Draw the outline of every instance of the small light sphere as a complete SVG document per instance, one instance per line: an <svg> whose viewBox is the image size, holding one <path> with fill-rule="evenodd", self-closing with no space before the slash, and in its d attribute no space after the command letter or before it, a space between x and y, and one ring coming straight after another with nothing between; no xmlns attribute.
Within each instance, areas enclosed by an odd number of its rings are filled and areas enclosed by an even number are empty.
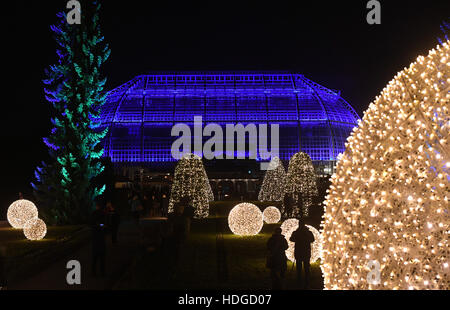
<svg viewBox="0 0 450 310"><path fill-rule="evenodd" d="M281 218L281 214L278 208L277 208L273 206L268 206L263 212L263 217L264 221L268 224L275 224L279 222Z"/></svg>
<svg viewBox="0 0 450 310"><path fill-rule="evenodd" d="M47 232L47 227L44 221L38 218L37 218L29 220L26 224L23 231L26 238L29 240L35 241L40 240L44 238Z"/></svg>
<svg viewBox="0 0 450 310"><path fill-rule="evenodd" d="M37 208L33 202L26 200L18 200L13 203L9 206L7 213L7 219L9 223L13 228L18 229L23 229L25 225L29 220L38 218L38 212Z"/></svg>
<svg viewBox="0 0 450 310"><path fill-rule="evenodd" d="M263 214L259 208L255 205L250 203L242 203L235 206L230 212L228 218L228 223L231 230L235 235L248 236L257 235L261 230L263 226Z"/></svg>
<svg viewBox="0 0 450 310"><path fill-rule="evenodd" d="M293 262L295 261L294 251L295 249L295 244L289 240L293 232L298 229L299 221L296 219L288 219L281 224L282 233L285 237L288 243L289 247L286 251L286 255L289 260ZM318 260L322 258L322 252L323 242L322 237L319 231L315 227L308 225L304 225L314 234L314 241L311 245L311 256L310 263L314 263Z"/></svg>

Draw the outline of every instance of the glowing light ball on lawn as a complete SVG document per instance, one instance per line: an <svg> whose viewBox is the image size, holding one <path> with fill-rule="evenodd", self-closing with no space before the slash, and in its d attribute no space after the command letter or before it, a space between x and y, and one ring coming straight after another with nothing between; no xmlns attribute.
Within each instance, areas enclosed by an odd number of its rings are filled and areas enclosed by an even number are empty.
<svg viewBox="0 0 450 310"><path fill-rule="evenodd" d="M35 205L31 201L25 200L18 200L11 204L7 212L7 219L9 223L13 228L20 229L24 228L24 226L29 220L34 219L38 217L38 211Z"/></svg>
<svg viewBox="0 0 450 310"><path fill-rule="evenodd" d="M38 218L35 218L30 220L26 223L23 231L26 238L33 241L40 240L44 238L47 232L47 227L44 221Z"/></svg>
<svg viewBox="0 0 450 310"><path fill-rule="evenodd" d="M295 249L295 244L289 240L293 232L297 230L300 222L296 219L288 219L281 224L282 233L285 237L288 243L289 247L286 251L286 255L289 260L293 262L295 261L294 251ZM314 263L322 257L322 252L323 244L322 237L319 231L312 226L308 225L304 225L314 234L314 241L311 245L311 256L310 263Z"/></svg>
<svg viewBox="0 0 450 310"><path fill-rule="evenodd" d="M271 206L269 207L267 207L263 212L263 217L264 221L268 224L274 224L279 222L281 218L281 214L278 208Z"/></svg>
<svg viewBox="0 0 450 310"><path fill-rule="evenodd" d="M450 290L450 219L449 215L450 145L450 42L448 40L425 57L421 56L409 67L398 73L371 105L347 141L345 151L337 166L331 181L330 191L325 202L325 212L322 225L323 229L324 247L322 266L325 289L381 289L386 290L431 289Z"/></svg>
<svg viewBox="0 0 450 310"><path fill-rule="evenodd" d="M250 203L242 203L237 205L233 208L229 214L228 219L228 223L231 230L234 234L239 235L246 236L257 235L261 230L263 226L263 215L259 208L255 205Z"/></svg>

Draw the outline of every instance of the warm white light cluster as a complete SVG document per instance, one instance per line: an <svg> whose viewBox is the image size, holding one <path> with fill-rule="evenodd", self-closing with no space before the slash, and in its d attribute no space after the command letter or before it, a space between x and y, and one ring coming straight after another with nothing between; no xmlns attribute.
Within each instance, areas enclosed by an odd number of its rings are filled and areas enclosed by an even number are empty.
<svg viewBox="0 0 450 310"><path fill-rule="evenodd" d="M35 241L40 240L44 238L47 232L47 227L44 221L38 218L33 218L26 223L24 227L24 234L27 239Z"/></svg>
<svg viewBox="0 0 450 310"><path fill-rule="evenodd" d="M281 161L278 157L274 157L269 164L268 170L266 171L260 191L258 197L258 201L283 201L285 189L286 175L285 170Z"/></svg>
<svg viewBox="0 0 450 310"><path fill-rule="evenodd" d="M273 206L268 206L263 212L263 217L264 221L268 224L273 224L278 223L281 219L281 214L278 208L277 208Z"/></svg>
<svg viewBox="0 0 450 310"><path fill-rule="evenodd" d="M282 233L285 237L288 243L289 248L286 251L286 256L289 260L293 262L295 261L294 252L295 248L295 244L289 240L291 237L292 233L298 229L299 223L298 219L287 219L281 224ZM322 254L323 240L321 235L318 230L313 227L309 225L305 225L313 234L315 239L311 246L311 256L310 263L313 263L322 258Z"/></svg>
<svg viewBox="0 0 450 310"><path fill-rule="evenodd" d="M32 240L40 240L44 238L47 232L46 224L42 220L38 218L38 210L34 203L30 201L21 199L12 203L8 209L7 213L7 217L8 221L13 228L19 229L23 229L24 234L27 239Z"/></svg>
<svg viewBox="0 0 450 310"><path fill-rule="evenodd" d="M173 213L175 203L179 202L184 197L189 197L191 203L195 210L195 218L205 218L209 216L209 202L214 200L213 193L205 170L201 159L199 156L192 154L185 154L177 164L175 171L174 178L169 203L169 213Z"/></svg>
<svg viewBox="0 0 450 310"><path fill-rule="evenodd" d="M249 203L242 203L235 206L230 212L228 217L228 221L229 227L233 233L237 235L246 236L257 235L261 230L263 226L263 215L260 209L256 205Z"/></svg>
<svg viewBox="0 0 450 310"><path fill-rule="evenodd" d="M427 57L420 56L411 66L398 73L366 111L362 120L347 141L346 150L337 166L327 198L323 223L324 253L322 268L326 289L450 289L450 245L449 189L450 149L449 139L450 125L450 70L449 41L431 51Z"/></svg>
<svg viewBox="0 0 450 310"><path fill-rule="evenodd" d="M311 207L313 200L318 194L315 171L310 156L304 152L299 152L292 157L289 163L286 185L286 192L291 194L295 202L293 209L293 213L289 215L290 217L309 216L309 208ZM300 210L297 204L300 199L301 202L302 210Z"/></svg>
<svg viewBox="0 0 450 310"><path fill-rule="evenodd" d="M25 225L29 220L38 218L38 210L34 203L30 201L21 199L12 203L8 209L7 214L7 219L10 225L14 228L19 229L23 229Z"/></svg>

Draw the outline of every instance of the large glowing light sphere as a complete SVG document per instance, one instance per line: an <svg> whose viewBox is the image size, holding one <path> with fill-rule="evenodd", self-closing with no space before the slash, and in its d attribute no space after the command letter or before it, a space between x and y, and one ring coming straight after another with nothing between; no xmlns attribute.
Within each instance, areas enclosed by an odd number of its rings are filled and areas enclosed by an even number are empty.
<svg viewBox="0 0 450 310"><path fill-rule="evenodd" d="M278 208L271 206L269 207L267 207L263 212L263 217L264 221L268 224L274 224L279 222L281 218L281 214Z"/></svg>
<svg viewBox="0 0 450 310"><path fill-rule="evenodd" d="M26 200L18 200L11 204L7 212L7 219L9 223L13 228L20 229L24 228L24 224L31 219L34 219L38 217L38 211L34 203L30 201Z"/></svg>
<svg viewBox="0 0 450 310"><path fill-rule="evenodd" d="M256 205L249 203L242 203L237 205L233 208L229 214L228 219L228 223L230 228L233 233L237 235L246 236L257 235L261 230L263 226L263 215L260 209Z"/></svg>
<svg viewBox="0 0 450 310"><path fill-rule="evenodd" d="M38 218L36 218L29 220L25 225L23 231L25 236L28 240L32 240L35 241L40 240L44 238L47 232L47 227L44 221Z"/></svg>
<svg viewBox="0 0 450 310"><path fill-rule="evenodd" d="M293 262L295 261L294 251L295 249L295 244L289 240L293 232L297 230L300 222L296 219L288 219L281 224L282 233L285 237L288 243L288 248L286 251L286 255L289 260ZM318 230L313 227L309 225L304 225L314 234L314 241L311 245L311 256L310 263L314 263L322 257L322 252L323 242L322 237Z"/></svg>
<svg viewBox="0 0 450 310"><path fill-rule="evenodd" d="M450 146L449 140L450 126L450 40L429 52L427 57L420 56L414 63L397 74L370 106L363 118L347 141L346 149L337 166L325 204L325 212L322 224L324 243L322 266L325 289L382 289L386 290L431 289L450 290L450 218L449 214Z"/></svg>

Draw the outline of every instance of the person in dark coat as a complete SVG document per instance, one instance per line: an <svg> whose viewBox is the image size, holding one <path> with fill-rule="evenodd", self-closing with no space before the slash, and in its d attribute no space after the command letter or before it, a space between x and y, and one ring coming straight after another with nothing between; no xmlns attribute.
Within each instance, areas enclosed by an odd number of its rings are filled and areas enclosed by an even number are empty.
<svg viewBox="0 0 450 310"><path fill-rule="evenodd" d="M181 254L181 250L186 238L185 218L183 217L184 207L181 203L177 203L174 207L174 212L169 215L168 221L170 234L169 239L170 259L172 260L170 265L172 266L172 277L175 274L179 266L179 262Z"/></svg>
<svg viewBox="0 0 450 310"><path fill-rule="evenodd" d="M195 211L194 207L193 207L189 197L186 197L181 199L181 203L182 203L184 207L183 216L185 220L185 229L186 237L190 232L191 223L195 213Z"/></svg>
<svg viewBox="0 0 450 310"><path fill-rule="evenodd" d="M0 290L5 290L7 289L6 270L6 247L2 246L0 246Z"/></svg>
<svg viewBox="0 0 450 310"><path fill-rule="evenodd" d="M92 275L96 277L97 266L98 261L100 265L100 270L101 276L105 276L105 269L106 247L106 218L105 213L100 203L96 203L96 209L92 214L91 222L92 234Z"/></svg>
<svg viewBox="0 0 450 310"><path fill-rule="evenodd" d="M168 215L168 210L169 200L166 194L163 194L161 200L161 212L163 217L167 217Z"/></svg>
<svg viewBox="0 0 450 310"><path fill-rule="evenodd" d="M290 193L286 193L284 196L283 200L284 214L287 217L291 217L292 213L293 207L294 202L291 194Z"/></svg>
<svg viewBox="0 0 450 310"><path fill-rule="evenodd" d="M309 288L310 272L311 244L314 240L314 236L310 230L304 225L303 221L300 220L298 229L292 233L290 241L295 243L295 247L294 254L296 262L297 268L297 277L299 285L301 282L302 265L303 265L305 276L304 288Z"/></svg>
<svg viewBox="0 0 450 310"><path fill-rule="evenodd" d="M277 290L281 290L283 287L283 281L287 267L287 260L285 252L288 248L288 244L285 238L281 233L282 232L281 228L277 227L271 237L267 242L267 246L269 253L267 258L267 262L266 267L270 269L271 273L272 289Z"/></svg>
<svg viewBox="0 0 450 310"><path fill-rule="evenodd" d="M111 234L111 239L113 244L117 244L117 239L118 231L120 223L120 216L114 206L111 202L107 202L107 225L109 230Z"/></svg>

